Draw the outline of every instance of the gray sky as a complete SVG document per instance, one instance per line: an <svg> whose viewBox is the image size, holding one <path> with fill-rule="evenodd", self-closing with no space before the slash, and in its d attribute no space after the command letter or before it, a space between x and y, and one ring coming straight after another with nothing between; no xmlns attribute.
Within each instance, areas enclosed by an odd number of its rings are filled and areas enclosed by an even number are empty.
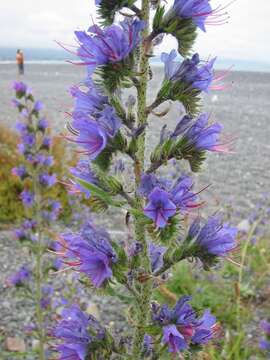
<svg viewBox="0 0 270 360"><path fill-rule="evenodd" d="M91 14L95 17L95 9L94 0L12 0L0 0L0 22L1 26L0 37L0 46L29 47L57 47L54 40L72 44L74 37L72 32L76 29L86 29L92 23ZM270 57L270 0L237 0L229 7L230 17L229 23L223 26L208 26L206 35L201 32L195 48L204 57L218 54L219 58L243 59L263 61L267 61ZM166 42L158 51L168 50L175 45L174 39L167 37ZM225 5L229 0L211 0L212 8L221 3Z"/></svg>

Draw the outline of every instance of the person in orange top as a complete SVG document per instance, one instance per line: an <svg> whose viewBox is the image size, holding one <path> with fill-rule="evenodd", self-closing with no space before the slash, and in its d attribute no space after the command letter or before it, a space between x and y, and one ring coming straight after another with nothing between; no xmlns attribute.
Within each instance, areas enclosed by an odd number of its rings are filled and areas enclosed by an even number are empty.
<svg viewBox="0 0 270 360"><path fill-rule="evenodd" d="M20 75L23 75L24 73L24 57L23 52L19 49L18 48L16 56L16 60L18 67L18 71Z"/></svg>

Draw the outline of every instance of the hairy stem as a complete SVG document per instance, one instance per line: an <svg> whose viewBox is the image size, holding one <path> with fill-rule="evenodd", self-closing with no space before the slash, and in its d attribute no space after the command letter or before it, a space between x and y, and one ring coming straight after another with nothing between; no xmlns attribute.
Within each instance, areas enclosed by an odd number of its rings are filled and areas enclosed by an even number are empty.
<svg viewBox="0 0 270 360"><path fill-rule="evenodd" d="M38 328L39 344L39 360L45 360L44 344L45 340L44 325L44 319L43 312L41 307L42 293L42 258L43 252L42 241L41 218L40 219L41 203L41 195L38 180L38 173L39 172L35 171L33 178L34 191L36 199L36 209L35 213L37 226L37 245L35 257L35 268L36 290L36 315Z"/></svg>
<svg viewBox="0 0 270 360"><path fill-rule="evenodd" d="M137 117L138 127L147 123L146 102L149 63L145 48L145 40L149 34L149 19L150 7L149 0L142 0L141 13L141 18L145 23L145 28L142 35L143 39L140 49L139 71L141 75L137 86L138 100ZM148 322L150 309L150 299L152 287L150 280L137 285L139 293L138 304L136 310L136 327L133 342L132 359L137 360L141 359L142 344L145 332L144 328ZM145 131L138 137L138 149L134 168L135 178L135 187L137 188L140 183L141 175L144 170L145 150ZM143 250L141 256L141 262L140 266L147 272L150 271L151 266L148 254L147 244L144 227L140 223L135 221L135 230L136 240L142 244ZM138 196L136 199L136 205L140 210L143 206L143 202Z"/></svg>

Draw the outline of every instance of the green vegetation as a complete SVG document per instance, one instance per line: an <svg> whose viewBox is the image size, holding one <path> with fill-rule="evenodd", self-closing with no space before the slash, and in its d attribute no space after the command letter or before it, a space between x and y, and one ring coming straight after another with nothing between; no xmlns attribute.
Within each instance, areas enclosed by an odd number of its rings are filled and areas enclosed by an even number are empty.
<svg viewBox="0 0 270 360"><path fill-rule="evenodd" d="M259 339L261 332L259 325L260 320L269 317L270 301L269 291L270 267L269 238L257 239L255 246L250 241L256 226L253 226L248 234L240 239L240 246L234 256L233 261L242 265L237 265L225 259L223 266L209 272L203 271L197 263L183 262L174 269L171 279L166 287L161 286L156 293L157 300L174 304L174 299L178 299L180 295L192 294L192 304L198 309L210 308L216 316L220 326L216 340L201 353L193 359L212 360L245 360L252 359L257 360L266 359L265 355L259 349Z"/></svg>
<svg viewBox="0 0 270 360"><path fill-rule="evenodd" d="M15 132L3 126L0 126L0 227L8 225L11 223L19 222L23 217L24 211L21 201L19 197L22 190L22 185L19 179L11 174L11 169L23 162L17 151L18 137ZM54 138L53 150L52 150L55 161L53 168L53 172L57 174L58 179L63 179L67 166L71 164L71 162L67 157L64 142L58 138ZM61 200L63 210L61 215L62 220L68 220L71 210L68 201L67 192L63 184L59 183L51 190L50 198Z"/></svg>

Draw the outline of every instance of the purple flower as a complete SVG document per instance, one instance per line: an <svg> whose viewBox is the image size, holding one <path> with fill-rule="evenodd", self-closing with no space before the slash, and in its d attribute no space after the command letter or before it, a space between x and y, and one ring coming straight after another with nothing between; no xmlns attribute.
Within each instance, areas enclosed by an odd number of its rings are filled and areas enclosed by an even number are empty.
<svg viewBox="0 0 270 360"><path fill-rule="evenodd" d="M98 180L95 175L93 171L91 169L89 163L89 161L85 160L80 160L76 166L75 168L70 168L69 170L72 175L76 178L83 180L89 183L97 185L98 184ZM84 187L79 184L76 180L70 180L70 182L68 185L69 191L74 194L80 192L84 193L86 195L86 199L90 197L90 191Z"/></svg>
<svg viewBox="0 0 270 360"><path fill-rule="evenodd" d="M117 257L110 243L110 238L108 233L104 230L96 228L88 221L83 227L81 232L79 235L70 233L61 235L66 245L64 248L66 250L63 255L66 258L76 259L76 261L73 260L64 262L69 265L73 266L77 266L78 270L86 274L91 280L95 287L101 287L105 281L112 277L112 270L111 268L113 263L117 262Z"/></svg>
<svg viewBox="0 0 270 360"><path fill-rule="evenodd" d="M193 187L193 182L191 178L187 176L181 176L176 182L172 189L170 191L172 198L172 200L177 207L178 208L182 210L182 211L187 210L190 208L196 208L200 206L200 204L195 203L196 199L197 199L197 195L190 191Z"/></svg>
<svg viewBox="0 0 270 360"><path fill-rule="evenodd" d="M24 189L20 196L22 201L24 205L24 206L28 207L32 207L34 203L34 193L28 190Z"/></svg>
<svg viewBox="0 0 270 360"><path fill-rule="evenodd" d="M176 353L185 349L187 346L186 342L183 335L180 334L175 325L168 325L163 328L163 336L162 341L163 343L168 345L169 351L169 352Z"/></svg>
<svg viewBox="0 0 270 360"><path fill-rule="evenodd" d="M213 66L216 58L213 59L200 66L200 59L198 54L193 55L192 59L185 59L182 63L178 63L174 61L177 56L177 52L173 49L170 54L162 53L161 58L162 62L165 64L165 78L173 82L181 82L185 83L188 87L202 91L206 92L210 89L211 83L215 80L214 75Z"/></svg>
<svg viewBox="0 0 270 360"><path fill-rule="evenodd" d="M209 254L216 256L226 256L230 252L237 246L236 241L237 229L222 224L219 218L213 216L209 218L206 224L198 230L198 219L195 220L195 224L191 227L192 231L189 231L189 235L192 239L195 233L196 239L195 245L202 249ZM196 227L196 231L194 230Z"/></svg>
<svg viewBox="0 0 270 360"><path fill-rule="evenodd" d="M19 135L25 135L23 134L27 133L27 126L24 122L18 121L17 121L15 125L15 129L21 134Z"/></svg>
<svg viewBox="0 0 270 360"><path fill-rule="evenodd" d="M47 173L43 173L39 174L39 181L40 185L41 185L45 187L50 187L54 185L57 181L56 176L55 174L51 174L51 175Z"/></svg>
<svg viewBox="0 0 270 360"><path fill-rule="evenodd" d="M52 139L49 137L44 137L42 143L42 148L43 148L47 150L49 150L51 146L52 143Z"/></svg>
<svg viewBox="0 0 270 360"><path fill-rule="evenodd" d="M158 187L155 187L148 197L149 201L144 210L144 214L148 217L154 221L157 227L162 228L166 226L169 218L173 216L176 212L176 206L170 199L170 194L163 190Z"/></svg>
<svg viewBox="0 0 270 360"><path fill-rule="evenodd" d="M141 182L137 190L138 195L142 196L146 196L145 197L149 195L155 187L159 186L160 188L160 183L157 178L154 174L143 174L141 178Z"/></svg>
<svg viewBox="0 0 270 360"><path fill-rule="evenodd" d="M44 118L40 119L39 118L37 125L38 130L42 131L43 132L47 129L49 125L47 120Z"/></svg>
<svg viewBox="0 0 270 360"><path fill-rule="evenodd" d="M140 41L140 32L143 28L145 24L141 21L135 20L131 22L127 21L122 22L119 24L114 24L103 29L96 25L89 28L87 33L84 31L74 31L80 45L77 51L77 55L80 57L84 64L88 65L88 70L90 74L94 71L97 66L106 64L119 62L126 58Z"/></svg>
<svg viewBox="0 0 270 360"><path fill-rule="evenodd" d="M170 352L178 352L188 348L189 344L207 344L213 337L216 330L216 320L214 316L212 316L208 309L206 310L201 318L198 318L196 313L190 304L188 302L192 298L188 296L184 296L179 299L175 306L171 310L166 304L160 307L156 305L152 307L153 314L152 317L154 322L157 323L163 327L163 337L162 342L168 345Z"/></svg>
<svg viewBox="0 0 270 360"><path fill-rule="evenodd" d="M8 278L6 282L8 286L18 286L22 285L27 281L30 279L31 273L31 272L26 265L23 265L17 272Z"/></svg>
<svg viewBox="0 0 270 360"><path fill-rule="evenodd" d="M107 143L107 137L103 129L96 122L83 119L77 119L73 121L73 126L77 134L73 137L67 137L67 139L77 144L85 149L84 153L88 155L91 160L94 160L102 151L106 147Z"/></svg>
<svg viewBox="0 0 270 360"><path fill-rule="evenodd" d="M29 147L31 147L35 145L36 141L36 139L35 134L31 133L27 133L22 136L22 138L23 144Z"/></svg>
<svg viewBox="0 0 270 360"><path fill-rule="evenodd" d="M146 334L144 335L143 346L143 355L144 357L148 357L152 354L153 348L153 339L150 335Z"/></svg>
<svg viewBox="0 0 270 360"><path fill-rule="evenodd" d="M38 112L44 108L44 106L42 102L38 100L39 101L36 101L33 107L33 111Z"/></svg>
<svg viewBox="0 0 270 360"><path fill-rule="evenodd" d="M179 125L178 130L176 126L176 128L171 137L177 137L178 135L182 135L184 144L183 148L183 152L185 152L185 147L187 149L193 149L196 151L228 152L230 152L230 147L229 142L221 142L220 138L221 136L221 132L223 128L221 124L217 123L209 124L209 117L210 117L207 113L203 113L194 121L188 121L186 124L186 116L181 120L178 125ZM179 126L181 130L179 134Z"/></svg>
<svg viewBox="0 0 270 360"><path fill-rule="evenodd" d="M12 175L20 177L22 180L26 178L28 176L27 171L25 167L26 166L20 165L19 166L12 169Z"/></svg>
<svg viewBox="0 0 270 360"><path fill-rule="evenodd" d="M215 331L216 325L216 317L211 314L209 310L206 310L201 318L197 320L198 325L195 330L195 332L191 339L192 343L199 344L207 344L213 337Z"/></svg>
<svg viewBox="0 0 270 360"><path fill-rule="evenodd" d="M108 101L108 97L103 96L99 90L95 86L92 81L87 81L86 85L87 87L87 91L82 91L77 87L72 87L71 92L72 96L76 99L73 114L74 122L74 126L76 129L76 122L82 120L88 119L90 122L94 118L98 124L109 138L113 138L121 126L121 122L118 116L117 116L113 107L109 105Z"/></svg>
<svg viewBox="0 0 270 360"><path fill-rule="evenodd" d="M185 115L177 124L175 129L171 135L171 138L176 138L180 135L182 134L190 127L192 119L190 116L186 115Z"/></svg>
<svg viewBox="0 0 270 360"><path fill-rule="evenodd" d="M14 81L12 85L13 90L15 90L16 94L16 96L21 97L25 95L27 91L27 85L22 82Z"/></svg>
<svg viewBox="0 0 270 360"><path fill-rule="evenodd" d="M167 249L166 247L158 246L151 242L149 242L148 246L151 262L152 271L153 273L161 269L163 265L163 257Z"/></svg>
<svg viewBox="0 0 270 360"><path fill-rule="evenodd" d="M53 156L50 156L52 155L47 156L42 153L38 153L32 161L33 165L38 166L42 166L51 167L53 165L54 161Z"/></svg>
<svg viewBox="0 0 270 360"><path fill-rule="evenodd" d="M269 351L270 353L270 341L267 340L262 338L261 340L260 338L259 344L259 348L264 351Z"/></svg>
<svg viewBox="0 0 270 360"><path fill-rule="evenodd" d="M43 210L42 213L42 218L48 222L55 221L58 217L61 210L61 203L58 201L54 201L56 200L49 199L47 205L47 210Z"/></svg>
<svg viewBox="0 0 270 360"><path fill-rule="evenodd" d="M226 23L228 16L224 11L227 6L218 6L214 9L212 9L210 4L210 0L175 0L172 8L169 12L169 17L177 15L179 18L186 19L192 19L193 23L204 32L206 32L205 25L221 25Z"/></svg>
<svg viewBox="0 0 270 360"><path fill-rule="evenodd" d="M260 326L262 330L266 333L266 335L270 336L270 323L268 321L264 320L263 319L260 323Z"/></svg>
<svg viewBox="0 0 270 360"><path fill-rule="evenodd" d="M208 16L212 14L212 9L209 3L209 0L175 0L173 6L173 11L181 18L187 19L191 18L194 24L200 28L201 30L205 31L205 22Z"/></svg>
<svg viewBox="0 0 270 360"><path fill-rule="evenodd" d="M40 302L41 306L43 309L47 309L51 304L52 296L54 292L54 290L52 286L47 285L42 287L42 297Z"/></svg>
<svg viewBox="0 0 270 360"><path fill-rule="evenodd" d="M88 328L90 323L88 318L85 313L83 313L77 305L72 305L71 307L63 310L62 315L62 319L57 325L54 329L53 334L55 337L63 341L63 344L56 346L57 350L61 353L60 359L65 359L84 360L87 354L87 351L92 339L89 333Z"/></svg>

